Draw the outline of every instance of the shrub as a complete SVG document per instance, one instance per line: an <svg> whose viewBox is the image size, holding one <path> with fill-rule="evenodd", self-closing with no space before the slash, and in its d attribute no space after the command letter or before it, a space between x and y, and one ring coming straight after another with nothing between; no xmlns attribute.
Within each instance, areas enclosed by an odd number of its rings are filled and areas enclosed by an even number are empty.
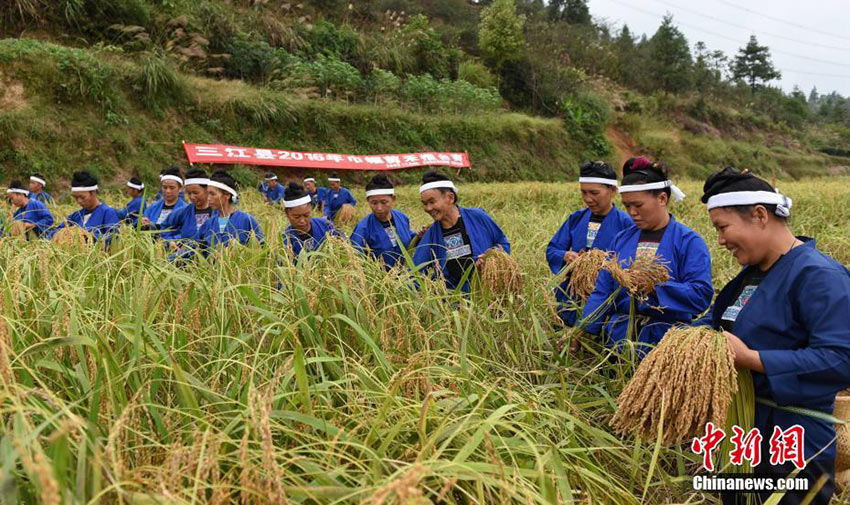
<svg viewBox="0 0 850 505"><path fill-rule="evenodd" d="M225 62L224 68L225 76L257 82L266 82L276 64L276 50L264 41L259 41L240 38L233 38L225 47L226 52L231 55Z"/></svg>
<svg viewBox="0 0 850 505"><path fill-rule="evenodd" d="M381 69L373 69L366 82L367 94L375 103L392 97L396 97L401 86L401 80L394 73Z"/></svg>
<svg viewBox="0 0 850 505"><path fill-rule="evenodd" d="M476 86L482 88L489 88L496 85L496 79L486 66L478 62L472 61L466 61L460 64L458 71L458 78Z"/></svg>

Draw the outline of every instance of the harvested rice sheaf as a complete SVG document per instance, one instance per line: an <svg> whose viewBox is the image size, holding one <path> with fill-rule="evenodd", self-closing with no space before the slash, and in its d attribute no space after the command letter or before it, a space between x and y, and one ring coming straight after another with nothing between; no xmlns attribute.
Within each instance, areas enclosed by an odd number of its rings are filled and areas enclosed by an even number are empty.
<svg viewBox="0 0 850 505"><path fill-rule="evenodd" d="M596 249L592 249L580 254L565 271L569 278L568 290L571 297L575 299L587 300L595 288L596 283L599 273L606 266L609 259L609 254L602 250Z"/></svg>
<svg viewBox="0 0 850 505"><path fill-rule="evenodd" d="M348 204L344 204L339 210L335 216L334 222L338 227L343 226L349 226L353 224L355 219L355 209L352 205Z"/></svg>
<svg viewBox="0 0 850 505"><path fill-rule="evenodd" d="M519 265L516 260L500 248L492 248L485 253L483 257L483 263L480 269L479 276L483 287L487 290L494 293L505 294L511 293L518 294L522 292L523 286L523 281L521 271Z"/></svg>
<svg viewBox="0 0 850 505"><path fill-rule="evenodd" d="M645 301L655 292L655 287L669 280L669 271L665 265L658 256L651 258L637 257L628 268L622 268L616 256L608 261L606 267L616 281L627 290L629 294L640 300Z"/></svg>
<svg viewBox="0 0 850 505"><path fill-rule="evenodd" d="M738 391L737 373L734 364L734 354L724 334L707 327L694 327L678 326L670 329L657 347L648 354L618 398L618 409L611 423L615 430L622 434L632 434L655 440L661 423L662 443L673 446L703 435L707 421L725 427L731 402ZM744 398L743 402L755 400Z"/></svg>
<svg viewBox="0 0 850 505"><path fill-rule="evenodd" d="M10 227L10 234L13 236L22 236L26 234L26 224L22 221L13 221Z"/></svg>
<svg viewBox="0 0 850 505"><path fill-rule="evenodd" d="M54 235L53 241L58 245L65 247L81 247L86 245L91 235L85 230L77 226L70 225L60 230Z"/></svg>

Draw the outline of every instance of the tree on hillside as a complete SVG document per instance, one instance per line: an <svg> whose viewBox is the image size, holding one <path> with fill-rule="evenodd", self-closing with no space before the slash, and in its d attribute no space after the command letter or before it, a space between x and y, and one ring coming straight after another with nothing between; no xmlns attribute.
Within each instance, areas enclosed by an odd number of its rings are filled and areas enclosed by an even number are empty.
<svg viewBox="0 0 850 505"><path fill-rule="evenodd" d="M724 71L728 66L728 58L721 50L709 51L704 42L700 41L695 44L694 49L695 62L694 63L694 80L696 89L702 92L710 91L720 86L724 79Z"/></svg>
<svg viewBox="0 0 850 505"><path fill-rule="evenodd" d="M731 71L734 79L742 79L746 81L754 94L759 83L765 84L772 80L781 78L781 73L775 69L771 61L769 48L766 46L760 46L757 41L756 36L752 34L746 47L740 49L731 66Z"/></svg>
<svg viewBox="0 0 850 505"><path fill-rule="evenodd" d="M550 20L555 21L565 21L569 24L580 24L589 25L591 21L590 11L587 5L587 0L550 0L548 7L548 15Z"/></svg>
<svg viewBox="0 0 850 505"><path fill-rule="evenodd" d="M660 26L649 42L650 49L649 72L657 88L673 93L687 89L691 83L691 73L692 61L689 47L686 39L679 29L674 25L672 15L667 14Z"/></svg>
<svg viewBox="0 0 850 505"><path fill-rule="evenodd" d="M497 67L501 67L505 62L514 60L520 55L525 44L523 29L526 19L524 15L517 15L514 0L494 0L492 4L482 11L479 29L479 46L485 54Z"/></svg>

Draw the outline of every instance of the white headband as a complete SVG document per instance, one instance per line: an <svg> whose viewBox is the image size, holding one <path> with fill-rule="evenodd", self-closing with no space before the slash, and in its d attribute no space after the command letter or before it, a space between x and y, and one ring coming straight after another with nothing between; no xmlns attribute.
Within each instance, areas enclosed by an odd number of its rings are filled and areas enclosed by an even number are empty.
<svg viewBox="0 0 850 505"><path fill-rule="evenodd" d="M761 191L737 191L714 195L708 199L707 206L708 210L720 207L753 205L758 204L772 204L777 206L775 213L782 217L789 217L792 206L792 200L789 198L777 192Z"/></svg>
<svg viewBox="0 0 850 505"><path fill-rule="evenodd" d="M616 179L612 179L596 177L580 177L579 180L580 183L594 183L615 186L613 187L618 187L618 183Z"/></svg>
<svg viewBox="0 0 850 505"><path fill-rule="evenodd" d="M72 187L71 190L73 192L80 192L97 191L99 186L95 185L94 186L78 187Z"/></svg>
<svg viewBox="0 0 850 505"><path fill-rule="evenodd" d="M225 184L217 182L218 181L209 180L206 185L220 189L229 193L234 197L238 197L238 194L236 190Z"/></svg>
<svg viewBox="0 0 850 505"><path fill-rule="evenodd" d="M293 200L284 200L284 208L292 208L307 204L311 204L312 200L309 195Z"/></svg>
<svg viewBox="0 0 850 505"><path fill-rule="evenodd" d="M420 186L420 194L428 190L433 189L438 189L442 188L451 189L457 193L457 189L452 181L436 181L427 183Z"/></svg>
<svg viewBox="0 0 850 505"><path fill-rule="evenodd" d="M10 188L6 190L7 194L17 193L27 195L29 194L29 191L23 189L15 188Z"/></svg>
<svg viewBox="0 0 850 505"><path fill-rule="evenodd" d="M339 178L330 178L330 176L327 180L330 182L339 182L342 180Z"/></svg>
<svg viewBox="0 0 850 505"><path fill-rule="evenodd" d="M680 201L684 199L686 195L676 186L669 179L664 181L634 185L619 186L619 192L623 193L643 191L648 191L668 188L668 186L671 190L674 201Z"/></svg>
<svg viewBox="0 0 850 505"><path fill-rule="evenodd" d="M160 177L160 181L163 182L167 180L171 180L176 182L182 186L184 183L183 179L178 176L167 174L168 175L163 175Z"/></svg>
<svg viewBox="0 0 850 505"><path fill-rule="evenodd" d="M142 191L144 188L144 184L140 184L138 185L128 181L127 184L127 186L133 189L135 189L139 191Z"/></svg>
<svg viewBox="0 0 850 505"><path fill-rule="evenodd" d="M191 179L186 179L184 182L184 186L193 185L209 185L210 181L208 178L189 178Z"/></svg>
<svg viewBox="0 0 850 505"><path fill-rule="evenodd" d="M44 186L46 186L46 182L45 180L35 176L32 176L31 175L30 180L41 184Z"/></svg>
<svg viewBox="0 0 850 505"><path fill-rule="evenodd" d="M275 175L271 177L266 177L265 180L269 181L274 180L278 180L278 177Z"/></svg>
<svg viewBox="0 0 850 505"><path fill-rule="evenodd" d="M303 178L303 182L316 182L315 178L309 177L304 179Z"/></svg>
<svg viewBox="0 0 850 505"><path fill-rule="evenodd" d="M394 191L393 187L388 189L377 189L366 191L365 195L367 198L371 196L392 195L394 195Z"/></svg>

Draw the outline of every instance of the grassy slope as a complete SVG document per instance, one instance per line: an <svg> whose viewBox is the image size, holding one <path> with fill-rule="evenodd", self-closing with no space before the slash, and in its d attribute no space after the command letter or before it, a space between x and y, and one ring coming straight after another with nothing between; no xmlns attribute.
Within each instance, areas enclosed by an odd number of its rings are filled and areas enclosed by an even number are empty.
<svg viewBox="0 0 850 505"><path fill-rule="evenodd" d="M145 60L104 49L79 50L35 40L11 39L0 41L0 168L11 177L37 169L60 181L76 169L87 168L114 182L134 172L151 183L161 167L184 159L180 142L217 142L275 148L362 153L432 150L468 150L475 168L463 175L470 180L557 180L572 176L586 146L578 144L560 119L537 118L517 113L457 114L418 114L392 104L356 105L330 101L298 99L287 93L249 85L239 81L221 81L185 75L171 70L162 74L174 80L154 85L145 79L153 75ZM658 113L621 113L607 135L613 146L610 162L641 152L669 160L677 173L700 177L717 165L733 163L782 176L800 176L826 173L829 166L837 164L824 155L810 153L802 144L778 141L766 134L751 132L733 141L716 131L697 135L683 131L676 122L657 120ZM414 178L416 171L401 178Z"/></svg>
<svg viewBox="0 0 850 505"><path fill-rule="evenodd" d="M197 142L219 142L280 148L361 153L430 150L468 150L477 169L469 174L470 179L506 180L520 178L555 179L575 169L577 158L560 121L509 113L464 116L448 114L424 115L389 106L351 105L337 102L299 99L284 93L251 86L238 81L221 81L181 75L175 91L183 96L162 100L167 106L148 106L139 85L142 68L120 56L69 49L33 41L6 40L0 43L0 69L7 90L21 86L24 94L0 114L0 161L6 173L24 173L33 168L65 178L73 169L88 167L107 177L135 171L150 181L163 165L182 159L181 140ZM102 85L101 93L79 93L79 88L90 88Z"/></svg>

